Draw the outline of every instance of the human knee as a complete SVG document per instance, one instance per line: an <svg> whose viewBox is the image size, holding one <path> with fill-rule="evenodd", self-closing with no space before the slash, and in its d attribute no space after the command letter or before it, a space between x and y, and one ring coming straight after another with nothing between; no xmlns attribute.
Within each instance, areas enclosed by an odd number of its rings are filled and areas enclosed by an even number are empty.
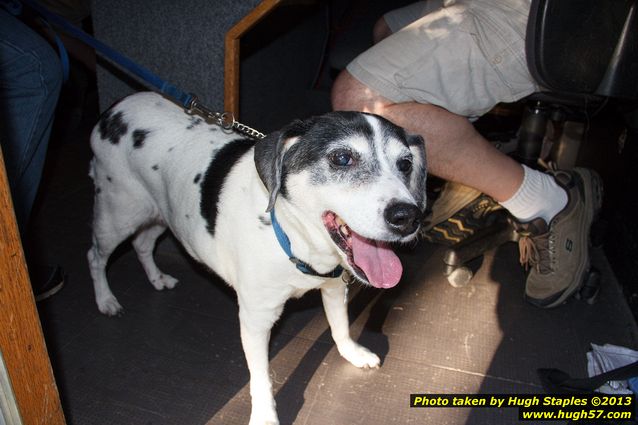
<svg viewBox="0 0 638 425"><path fill-rule="evenodd" d="M50 46L46 45L33 52L39 62L38 70L41 74L42 83L45 87L49 95L57 100L63 81L63 72L61 63L57 55Z"/></svg>
<svg viewBox="0 0 638 425"><path fill-rule="evenodd" d="M365 85L352 76L347 70L343 70L338 76L333 85L331 95L332 106L333 110L344 110L368 112L381 114L383 107L391 102L381 96L371 88Z"/></svg>
<svg viewBox="0 0 638 425"><path fill-rule="evenodd" d="M373 41L375 44L386 38L393 33L392 31L383 17L378 19L373 28Z"/></svg>
<svg viewBox="0 0 638 425"><path fill-rule="evenodd" d="M355 101L360 97L360 91L356 84L354 84L353 77L345 70L338 75L333 84L331 91L332 110L356 110L358 109Z"/></svg>
<svg viewBox="0 0 638 425"><path fill-rule="evenodd" d="M37 87L38 90L43 89L43 95L57 97L62 84L63 73L61 64L56 52L42 36L15 17L0 9L0 28L0 49L5 57L12 59L3 63L5 68L2 76L3 82L25 92L30 88Z"/></svg>

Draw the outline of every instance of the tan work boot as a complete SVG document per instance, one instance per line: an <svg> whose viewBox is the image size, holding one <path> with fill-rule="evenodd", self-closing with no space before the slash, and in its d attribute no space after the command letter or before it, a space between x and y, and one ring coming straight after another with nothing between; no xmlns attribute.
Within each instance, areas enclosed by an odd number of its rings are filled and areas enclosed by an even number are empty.
<svg viewBox="0 0 638 425"><path fill-rule="evenodd" d="M439 196L433 204L431 213L427 218L428 224L426 227L427 230L451 217L472 201L481 195L480 191L458 183L447 181L444 186Z"/></svg>
<svg viewBox="0 0 638 425"><path fill-rule="evenodd" d="M526 223L520 223L518 227L520 256L521 264L529 269L525 291L526 299L534 305L543 308L555 307L561 304L579 289L590 266L589 248L590 244L589 236L591 225L602 204L603 189L601 180L597 173L591 170L580 168L576 168L570 172L562 171L555 172L556 181L568 193L568 202L565 208L554 217L548 225L543 219L536 219Z"/></svg>
<svg viewBox="0 0 638 425"><path fill-rule="evenodd" d="M488 210L492 208L494 202L477 190L461 184L447 181L439 195L433 203L431 212L425 218L421 233L422 238L437 244L452 245L459 242L474 233L475 229L483 224L482 218Z"/></svg>

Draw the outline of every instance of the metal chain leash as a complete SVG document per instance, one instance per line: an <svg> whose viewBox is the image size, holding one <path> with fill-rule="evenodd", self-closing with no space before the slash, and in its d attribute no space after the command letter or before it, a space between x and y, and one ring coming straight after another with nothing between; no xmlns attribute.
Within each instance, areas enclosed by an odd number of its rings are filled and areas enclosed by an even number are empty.
<svg viewBox="0 0 638 425"><path fill-rule="evenodd" d="M254 139L262 139L266 137L266 135L253 128L239 122L235 121L233 116L232 120L233 122L232 126L235 131L239 133L247 136ZM227 112L224 114L230 114L232 118L232 113Z"/></svg>
<svg viewBox="0 0 638 425"><path fill-rule="evenodd" d="M199 102L197 97L193 96L192 100L189 105L185 108L186 112L190 115L196 114L204 118L208 122L210 122L219 126L225 130L233 131L256 140L263 139L266 135L253 128L250 127L235 120L234 115L230 112L213 112Z"/></svg>

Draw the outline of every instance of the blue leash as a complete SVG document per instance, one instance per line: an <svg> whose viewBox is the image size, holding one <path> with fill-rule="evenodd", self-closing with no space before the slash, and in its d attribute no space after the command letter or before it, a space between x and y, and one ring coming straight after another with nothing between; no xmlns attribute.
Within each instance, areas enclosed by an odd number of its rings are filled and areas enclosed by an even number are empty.
<svg viewBox="0 0 638 425"><path fill-rule="evenodd" d="M184 108L188 114L197 114L227 130L231 130L254 139L262 139L266 135L246 125L236 121L232 113L226 112L222 113L214 112L199 102L195 95L188 93L165 81L149 70L137 64L127 57L91 36L55 13L51 12L44 7L31 0L0 0L0 7L4 7L8 12L17 16L21 14L23 3L46 20L45 24L50 26L49 22L63 29L66 33L92 47L106 59L131 74ZM62 43L56 34L56 42L60 51L62 64L68 75L68 56Z"/></svg>
<svg viewBox="0 0 638 425"><path fill-rule="evenodd" d="M290 240L281 227L275 215L274 208L270 212L272 226L278 241L280 245L289 258L296 266L298 270L305 274L321 277L334 278L338 277L343 273L343 268L339 265L333 270L325 274L321 274L316 271L308 264L295 257L292 252Z"/></svg>
<svg viewBox="0 0 638 425"><path fill-rule="evenodd" d="M50 27L50 22L61 28L70 35L92 47L104 57L153 87L182 106L190 113L197 113L215 121L225 129L234 130L255 139L262 139L265 135L245 125L238 122L228 113L214 113L199 103L196 97L163 80L147 69L137 64L127 57L91 36L63 18L30 0L0 0L0 6L4 7L8 12L16 16L22 14L22 4L27 5L45 19L45 24ZM293 256L289 239L278 223L274 214L274 210L271 210L271 217L274 231L278 241L282 248L300 271L306 274L322 277L339 277L343 271L342 266L337 266L332 272L325 274L318 273L309 265ZM56 39L66 77L68 75L68 55L61 41L56 34Z"/></svg>

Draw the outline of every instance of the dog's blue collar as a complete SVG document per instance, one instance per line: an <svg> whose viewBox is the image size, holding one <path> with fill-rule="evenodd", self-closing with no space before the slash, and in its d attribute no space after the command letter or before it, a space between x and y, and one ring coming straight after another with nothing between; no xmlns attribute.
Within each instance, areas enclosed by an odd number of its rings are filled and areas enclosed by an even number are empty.
<svg viewBox="0 0 638 425"><path fill-rule="evenodd" d="M295 264L298 270L305 274L321 277L334 278L338 277L343 273L343 268L338 265L335 269L328 273L324 274L319 273L308 264L302 261L293 255L289 238L283 230L278 222L273 208L270 212L272 226L279 244L289 258L291 262Z"/></svg>

